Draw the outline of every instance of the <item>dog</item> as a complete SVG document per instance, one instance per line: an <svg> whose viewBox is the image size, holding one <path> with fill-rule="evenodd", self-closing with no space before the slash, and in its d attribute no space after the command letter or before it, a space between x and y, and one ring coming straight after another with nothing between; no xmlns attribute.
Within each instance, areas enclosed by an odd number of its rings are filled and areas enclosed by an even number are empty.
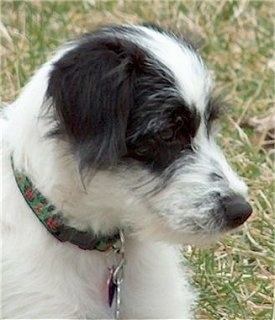
<svg viewBox="0 0 275 320"><path fill-rule="evenodd" d="M182 245L198 245L215 241L222 235L242 225L253 212L247 198L247 187L230 166L215 141L218 120L224 105L222 99L216 96L210 74L197 49L189 41L153 25L109 25L98 29L66 44L36 72L17 99L2 111L3 141L2 159L3 165L3 204L2 313L4 318L151 319L169 318L192 319L197 293L189 283L189 273L180 251Z"/></svg>

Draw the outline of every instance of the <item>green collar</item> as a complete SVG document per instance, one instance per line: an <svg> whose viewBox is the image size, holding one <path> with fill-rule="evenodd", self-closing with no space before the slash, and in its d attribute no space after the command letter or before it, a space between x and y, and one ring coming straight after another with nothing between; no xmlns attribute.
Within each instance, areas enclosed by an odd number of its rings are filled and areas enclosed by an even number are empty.
<svg viewBox="0 0 275 320"><path fill-rule="evenodd" d="M25 200L36 216L49 232L57 239L62 242L66 242L67 241L77 246L81 249L88 250L106 251L115 245L115 244L119 239L119 233L118 233L111 237L99 237L90 231L80 231L70 226L66 225L66 221L61 212L56 209L54 205L50 204L48 200L37 190L29 178L25 175L17 170L14 166L13 158L11 156L11 162L13 171L17 185Z"/></svg>

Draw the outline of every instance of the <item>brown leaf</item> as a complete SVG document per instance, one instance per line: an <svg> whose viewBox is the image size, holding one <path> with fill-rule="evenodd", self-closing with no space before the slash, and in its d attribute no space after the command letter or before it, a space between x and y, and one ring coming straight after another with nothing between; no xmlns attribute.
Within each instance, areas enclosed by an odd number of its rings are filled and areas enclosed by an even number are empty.
<svg viewBox="0 0 275 320"><path fill-rule="evenodd" d="M245 126L246 126L250 127L254 129L254 133L252 137L252 143L258 146L258 147L269 148L274 148L275 138L275 110L273 109L268 115L262 118L254 117L246 120L241 123Z"/></svg>

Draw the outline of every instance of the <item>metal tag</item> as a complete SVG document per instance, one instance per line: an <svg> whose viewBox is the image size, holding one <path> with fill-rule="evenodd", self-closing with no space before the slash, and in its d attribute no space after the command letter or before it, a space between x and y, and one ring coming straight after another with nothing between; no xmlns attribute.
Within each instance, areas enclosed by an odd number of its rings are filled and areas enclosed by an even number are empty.
<svg viewBox="0 0 275 320"><path fill-rule="evenodd" d="M107 282L108 292L108 301L109 307L111 307L113 303L114 297L116 293L117 287L113 280L113 276L115 271L115 267L114 266L109 269L109 273L110 272Z"/></svg>
<svg viewBox="0 0 275 320"><path fill-rule="evenodd" d="M120 319L121 294L121 285L124 279L124 273L125 257L124 259L125 240L123 232L120 229L120 241L119 241L117 246L113 246L113 253L114 251L117 262L116 260L116 265L114 265L110 268L109 269L109 276L107 280L108 294L108 303L111 308L115 297L115 306L114 315L116 320Z"/></svg>

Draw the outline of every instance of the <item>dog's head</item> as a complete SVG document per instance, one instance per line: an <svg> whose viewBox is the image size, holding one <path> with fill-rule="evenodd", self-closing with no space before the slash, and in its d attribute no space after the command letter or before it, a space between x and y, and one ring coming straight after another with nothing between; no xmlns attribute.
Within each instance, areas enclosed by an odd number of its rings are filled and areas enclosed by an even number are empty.
<svg viewBox="0 0 275 320"><path fill-rule="evenodd" d="M53 108L57 126L49 133L55 138L64 140L69 143L71 151L83 176L90 170L94 172L110 171L114 179L119 179L135 198L152 217L156 217L166 228L188 241L193 242L202 237L209 238L237 227L244 223L253 211L246 200L247 192L246 186L233 171L215 142L216 121L224 104L213 96L211 78L197 50L188 42L157 28L142 26L113 26L103 28L78 40L55 62L49 77L47 96Z"/></svg>

